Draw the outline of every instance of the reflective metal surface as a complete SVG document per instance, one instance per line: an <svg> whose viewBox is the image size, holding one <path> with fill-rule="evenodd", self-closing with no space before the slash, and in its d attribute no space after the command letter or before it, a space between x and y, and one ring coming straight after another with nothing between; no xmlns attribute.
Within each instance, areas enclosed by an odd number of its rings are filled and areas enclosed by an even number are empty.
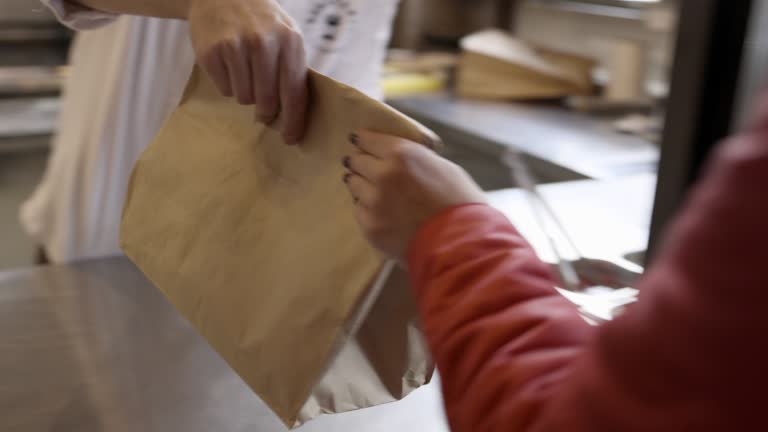
<svg viewBox="0 0 768 432"><path fill-rule="evenodd" d="M469 150L477 157L485 155L492 160L497 160L510 149L520 152L539 181L548 183L584 179L612 180L631 175L655 173L659 155L658 146L638 137L620 134L614 130L609 122L553 106L456 99L446 95L398 99L390 102L394 107L429 127L442 137L447 147L446 157L452 158L451 152L458 148ZM482 178L482 171L490 169L491 164L485 163L479 168L477 177ZM505 179L509 176L504 165L500 173ZM473 166L464 166L473 174Z"/></svg>
<svg viewBox="0 0 768 432"><path fill-rule="evenodd" d="M541 194L551 205L554 212L582 256L613 262L631 269L635 267L632 263L623 261L622 257L631 252L646 250L651 212L653 206L656 177L650 173L605 181L586 180L544 185L538 187ZM528 204L523 191L519 189L509 189L488 193L489 203L504 213L525 237L543 260L553 263L557 259L552 252L547 237L538 227L536 216ZM577 270L585 276L584 268L577 266ZM578 257L567 255L570 260Z"/></svg>
<svg viewBox="0 0 768 432"><path fill-rule="evenodd" d="M285 430L279 421L157 291L126 259L114 258L69 266L0 273L0 432L98 432L107 431L176 432L276 432ZM586 256L613 259L646 246L655 179L651 174L606 182L584 181L544 186L540 189ZM435 383L397 403L341 415L323 417L299 429L304 432L447 432L438 391ZM489 194L490 203L506 213L546 261L553 259L520 190L506 190Z"/></svg>
<svg viewBox="0 0 768 432"><path fill-rule="evenodd" d="M283 431L287 430L150 283L124 258L113 258L63 267L55 267L0 274L0 431L94 432L98 431L187 432ZM446 431L436 386L431 386L398 403L353 413L321 418L300 429L309 432L332 431Z"/></svg>

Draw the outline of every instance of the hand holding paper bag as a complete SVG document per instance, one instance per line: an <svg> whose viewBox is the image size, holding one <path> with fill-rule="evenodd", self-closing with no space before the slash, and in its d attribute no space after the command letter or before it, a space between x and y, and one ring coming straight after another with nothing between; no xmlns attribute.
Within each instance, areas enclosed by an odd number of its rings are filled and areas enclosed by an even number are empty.
<svg viewBox="0 0 768 432"><path fill-rule="evenodd" d="M355 222L354 207L341 180L344 172L339 160L349 151L348 133L367 128L428 144L437 142L429 131L388 107L326 77L310 72L312 106L307 132L301 146L285 146L278 131L253 123L252 111L219 94L205 74L195 70L182 102L135 167L125 208L120 242L128 255L235 370L290 427L319 414L361 408L402 398L431 377L431 363L415 322L416 313L402 281L374 284L385 261L368 245ZM349 338L359 326L363 333Z"/></svg>
<svg viewBox="0 0 768 432"><path fill-rule="evenodd" d="M294 144L302 138L305 128L308 99L307 90L307 65L303 39L299 27L287 12L274 0L224 0L210 1L190 1L188 16L192 39L199 63L213 80L220 92L226 96L233 96L240 104L255 105L256 118L264 123L271 123L280 112L283 116L282 133L288 143Z"/></svg>

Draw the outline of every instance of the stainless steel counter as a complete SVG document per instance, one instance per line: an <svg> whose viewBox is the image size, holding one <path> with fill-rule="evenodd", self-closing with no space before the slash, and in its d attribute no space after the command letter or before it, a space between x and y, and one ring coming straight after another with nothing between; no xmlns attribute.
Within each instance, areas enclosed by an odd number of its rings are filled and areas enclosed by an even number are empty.
<svg viewBox="0 0 768 432"><path fill-rule="evenodd" d="M163 297L125 258L112 258L73 265L0 273L0 430L4 432L120 432L124 431L161 432L274 432L286 429ZM550 198L578 244L590 255L610 258L644 245L653 194L653 176L641 176L609 182L583 181L542 187L543 193ZM324 417L305 426L303 432L446 432L438 387L433 384L394 404L342 415ZM492 203L506 213L546 259L546 242L537 236L537 229L520 191L510 190L490 194Z"/></svg>
<svg viewBox="0 0 768 432"><path fill-rule="evenodd" d="M621 134L613 130L609 121L602 121L592 117L553 106L515 103L504 103L457 99L447 95L436 95L390 100L392 106L433 129L447 144L446 156L464 167L487 191L509 186L509 176L505 167L500 162L500 155L512 148L522 153L538 178L545 183L585 179L609 180L629 175L655 173L659 157L659 146L640 138Z"/></svg>
<svg viewBox="0 0 768 432"><path fill-rule="evenodd" d="M0 429L4 432L120 432L124 431L161 432L273 432L286 430L280 422L172 307L159 292L124 258L113 258L68 266L0 273ZM309 432L379 431L446 432L437 389L434 385L417 392L402 402L355 413L326 417L311 423L301 430Z"/></svg>
<svg viewBox="0 0 768 432"><path fill-rule="evenodd" d="M637 174L607 181L583 180L540 186L541 193L547 200L582 253L588 257L619 261L627 254L643 251L647 248L657 177L653 174ZM522 191L518 189L508 189L489 193L490 204L504 212L536 250L542 259L554 262L555 258L548 241L536 222L536 218Z"/></svg>

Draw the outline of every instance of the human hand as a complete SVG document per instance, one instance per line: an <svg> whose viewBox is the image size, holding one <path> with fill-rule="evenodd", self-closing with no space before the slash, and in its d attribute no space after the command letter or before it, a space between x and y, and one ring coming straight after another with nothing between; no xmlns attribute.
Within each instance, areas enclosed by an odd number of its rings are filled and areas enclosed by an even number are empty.
<svg viewBox="0 0 768 432"><path fill-rule="evenodd" d="M349 137L356 149L342 161L348 172L343 178L356 204L356 217L368 239L373 245L394 258L404 260L411 242L423 224L442 211L453 206L470 203L486 203L486 198L482 191L463 169L438 155L432 150L418 143L388 135L367 131L361 131Z"/></svg>
<svg viewBox="0 0 768 432"><path fill-rule="evenodd" d="M294 144L301 140L305 132L309 96L307 84L307 69L303 38L296 24L275 0L190 0L188 16L193 43L199 63L210 76L222 94L229 97L233 96L243 105L255 105L256 120L269 125L281 114L283 119L281 132L287 144Z"/></svg>

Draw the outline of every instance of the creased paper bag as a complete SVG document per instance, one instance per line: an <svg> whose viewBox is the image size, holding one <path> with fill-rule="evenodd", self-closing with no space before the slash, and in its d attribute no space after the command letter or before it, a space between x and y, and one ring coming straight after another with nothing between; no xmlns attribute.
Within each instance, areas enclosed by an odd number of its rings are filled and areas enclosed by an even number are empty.
<svg viewBox="0 0 768 432"><path fill-rule="evenodd" d="M430 144L437 142L434 135L410 119L355 90L314 72L310 73L312 104L307 135L301 146L285 146L277 130L253 123L253 110L220 95L203 72L194 71L182 102L134 168L124 211L121 238L123 250L234 369L288 426L295 426L322 413L342 412L400 399L430 379L432 366L416 322L416 312L402 274L392 278L383 260L366 242L354 220L353 204L341 180L343 173L340 159L351 151L348 134L363 127Z"/></svg>
<svg viewBox="0 0 768 432"><path fill-rule="evenodd" d="M593 89L592 72L596 63L591 59L534 45L514 37L510 34L499 30L486 30L464 37L461 41L462 53L459 62L457 78L457 93L463 97L502 100L530 100L556 98L574 95L590 95Z"/></svg>

